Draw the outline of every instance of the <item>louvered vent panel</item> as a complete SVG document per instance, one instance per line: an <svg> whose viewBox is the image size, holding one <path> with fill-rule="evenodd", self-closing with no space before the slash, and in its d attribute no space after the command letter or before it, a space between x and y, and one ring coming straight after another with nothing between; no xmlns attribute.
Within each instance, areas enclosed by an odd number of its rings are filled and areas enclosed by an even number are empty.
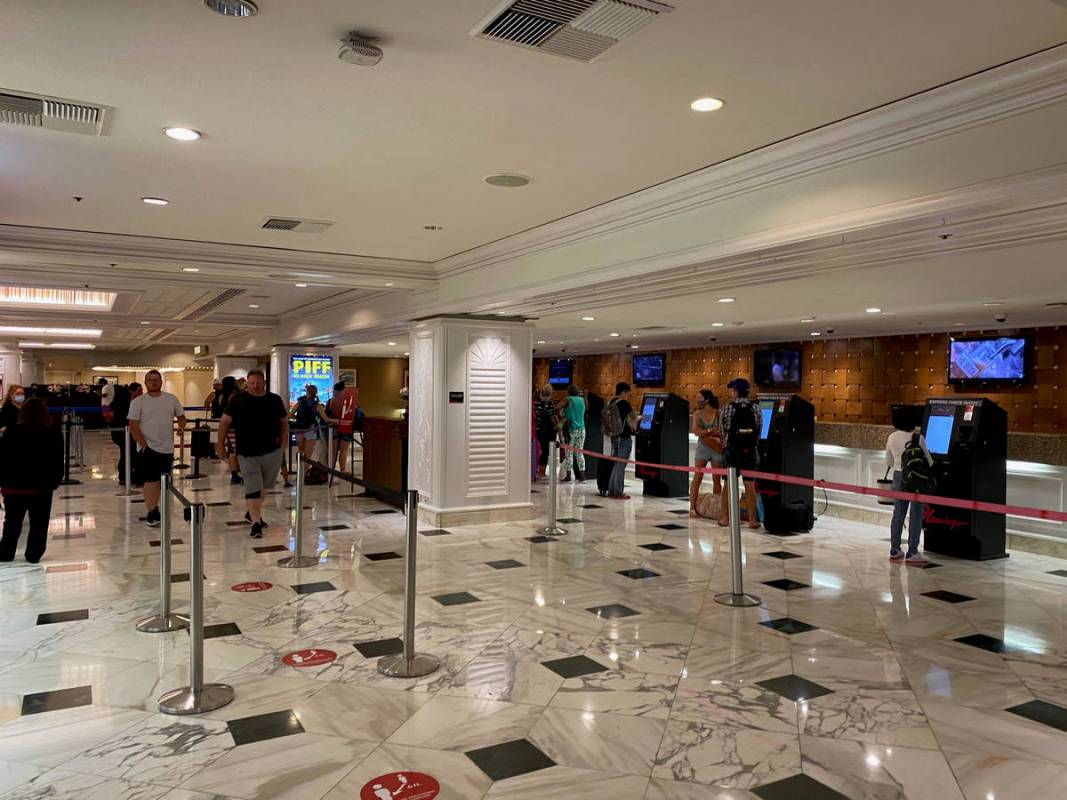
<svg viewBox="0 0 1067 800"><path fill-rule="evenodd" d="M517 0L510 8L517 12L539 17L563 24L570 22L594 5L597 0Z"/></svg>
<svg viewBox="0 0 1067 800"><path fill-rule="evenodd" d="M245 289L226 289L209 301L185 314L181 319L190 320L197 320L201 319L208 314L216 310L228 302L245 293Z"/></svg>
<svg viewBox="0 0 1067 800"><path fill-rule="evenodd" d="M66 100L5 92L0 92L0 122L25 127L43 128L48 130L89 135L98 135L102 134L105 111L104 107Z"/></svg>
<svg viewBox="0 0 1067 800"><path fill-rule="evenodd" d="M468 460L467 477L467 497L501 496L507 493L508 465L507 429L508 421L507 387L508 371L508 347L506 340L491 336L468 339L467 405Z"/></svg>
<svg viewBox="0 0 1067 800"><path fill-rule="evenodd" d="M540 49L547 52L583 61L591 61L618 42L616 39L606 37L568 27L562 27L545 42L541 45Z"/></svg>
<svg viewBox="0 0 1067 800"><path fill-rule="evenodd" d="M511 11L506 11L485 30L485 34L491 37L505 40L515 43L530 46L537 46L542 42L559 27L558 23L532 16Z"/></svg>
<svg viewBox="0 0 1067 800"><path fill-rule="evenodd" d="M101 108L59 101L43 100L43 115L67 122L94 125L98 124L101 118Z"/></svg>
<svg viewBox="0 0 1067 800"><path fill-rule="evenodd" d="M262 226L263 229L285 231L291 231L299 225L301 221L297 219L273 218L269 218Z"/></svg>
<svg viewBox="0 0 1067 800"><path fill-rule="evenodd" d="M598 3L571 23L576 29L619 40L632 34L656 17L658 12L619 0L609 0Z"/></svg>

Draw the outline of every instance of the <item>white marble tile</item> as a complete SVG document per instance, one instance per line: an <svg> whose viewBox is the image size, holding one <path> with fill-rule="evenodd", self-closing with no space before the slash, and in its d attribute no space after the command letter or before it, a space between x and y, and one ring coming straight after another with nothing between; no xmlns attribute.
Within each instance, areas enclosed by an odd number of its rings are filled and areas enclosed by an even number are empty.
<svg viewBox="0 0 1067 800"><path fill-rule="evenodd" d="M1061 800L1067 796L1067 765L1036 762L1032 760L1013 759L979 753L966 753L946 750L945 754L956 776L966 800L1011 800L1016 797L1025 800Z"/></svg>
<svg viewBox="0 0 1067 800"><path fill-rule="evenodd" d="M730 682L714 679L689 677L681 680L671 713L671 720L701 723L708 722L724 728L761 730L773 733L796 735L797 731L797 704L778 694L753 683Z"/></svg>
<svg viewBox="0 0 1067 800"><path fill-rule="evenodd" d="M95 775L87 775L56 769L44 773L4 795L7 800L159 800L171 790L167 787Z"/></svg>
<svg viewBox="0 0 1067 800"><path fill-rule="evenodd" d="M437 695L420 709L387 740L391 744L395 744L465 751L526 737L544 709L539 706L503 702L474 698Z"/></svg>
<svg viewBox="0 0 1067 800"><path fill-rule="evenodd" d="M759 800L758 796L745 789L732 789L660 779L652 779L644 795L644 800Z"/></svg>
<svg viewBox="0 0 1067 800"><path fill-rule="evenodd" d="M940 751L916 749L898 746L886 747L856 742L803 736L801 742L805 774L851 798L898 798L902 800L965 800L945 757Z"/></svg>
<svg viewBox="0 0 1067 800"><path fill-rule="evenodd" d="M721 727L713 721L706 723L670 720L667 726L652 775L657 778L725 787L746 789L783 779L801 772L799 738L796 734L774 733L748 728Z"/></svg>
<svg viewBox="0 0 1067 800"><path fill-rule="evenodd" d="M665 722L657 719L592 712L560 708L545 709L527 737L530 741L558 764L601 771L649 776L664 732Z"/></svg>
<svg viewBox="0 0 1067 800"><path fill-rule="evenodd" d="M46 771L44 767L4 760L0 760L0 796L6 796L18 786L29 781ZM0 751L7 755L7 751L0 746Z"/></svg>
<svg viewBox="0 0 1067 800"><path fill-rule="evenodd" d="M551 707L576 709L589 712L600 712L667 719L680 678L626 670L615 669L564 680L550 703Z"/></svg>
<svg viewBox="0 0 1067 800"><path fill-rule="evenodd" d="M548 798L580 797L584 800L619 800L623 798L640 798L647 784L647 778L606 773L560 766L556 766L497 782L485 795L486 800L544 800Z"/></svg>
<svg viewBox="0 0 1067 800"><path fill-rule="evenodd" d="M464 753L451 751L389 744L383 744L352 769L322 800L355 800L364 785L376 777L394 772L415 771L433 776L442 787L441 800L480 800L492 784L490 778L475 765Z"/></svg>
<svg viewBox="0 0 1067 800"><path fill-rule="evenodd" d="M306 699L292 699L292 709L307 732L355 739L381 741L389 737L431 698L426 694L396 690L383 687L364 687L345 684L328 684Z"/></svg>
<svg viewBox="0 0 1067 800"><path fill-rule="evenodd" d="M938 749L938 743L914 694L906 690L839 691L797 704L801 733L813 736L860 741L878 744L907 746L926 749Z"/></svg>

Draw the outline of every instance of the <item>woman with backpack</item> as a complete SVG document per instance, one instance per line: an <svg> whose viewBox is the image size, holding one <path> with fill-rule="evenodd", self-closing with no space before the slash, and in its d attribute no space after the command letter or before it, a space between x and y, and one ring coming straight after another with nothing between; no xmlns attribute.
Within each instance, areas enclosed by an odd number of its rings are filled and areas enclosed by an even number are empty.
<svg viewBox="0 0 1067 800"><path fill-rule="evenodd" d="M534 411L536 434L540 449L540 455L538 465L538 479L545 479L549 456L549 444L557 439L557 419L556 408L552 401L553 390L550 384L545 384L539 391L538 399L534 402Z"/></svg>
<svg viewBox="0 0 1067 800"><path fill-rule="evenodd" d="M721 434L723 442L723 458L725 466L743 470L754 470L759 468L759 455L757 447L759 435L760 415L758 406L749 398L750 384L745 378L736 378L728 384L732 400L721 413ZM757 491L755 479L743 477L743 481L749 528L757 529L762 526L757 518ZM721 515L718 524L723 527L729 526L729 502L722 502Z"/></svg>
<svg viewBox="0 0 1067 800"><path fill-rule="evenodd" d="M899 428L891 433L887 439L885 456L888 471L892 473L892 489L896 491L929 492L935 489L932 470L933 460L922 434L917 430ZM895 500L891 527L891 540L890 561L922 566L929 562L918 552L924 505L918 502L906 500ZM900 549L905 515L908 515L908 545L906 553Z"/></svg>
<svg viewBox="0 0 1067 800"><path fill-rule="evenodd" d="M719 401L710 389L702 389L696 402L697 408L692 417L691 432L699 438L694 457L694 467L701 470L707 466L722 467L722 437L719 428ZM690 489L690 517L702 516L698 513L697 502L704 473L698 472L693 474ZM721 494L721 476L713 475L713 492L716 496Z"/></svg>

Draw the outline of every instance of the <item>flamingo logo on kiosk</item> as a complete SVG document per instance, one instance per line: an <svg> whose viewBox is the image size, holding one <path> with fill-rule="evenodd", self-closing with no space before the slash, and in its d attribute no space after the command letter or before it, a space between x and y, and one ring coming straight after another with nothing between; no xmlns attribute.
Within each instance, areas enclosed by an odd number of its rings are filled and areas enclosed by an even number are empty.
<svg viewBox="0 0 1067 800"><path fill-rule="evenodd" d="M320 398L329 398L334 382L333 356L329 355L303 354L292 354L289 358L288 388L290 407L295 407L296 400L303 395L308 384L316 385Z"/></svg>

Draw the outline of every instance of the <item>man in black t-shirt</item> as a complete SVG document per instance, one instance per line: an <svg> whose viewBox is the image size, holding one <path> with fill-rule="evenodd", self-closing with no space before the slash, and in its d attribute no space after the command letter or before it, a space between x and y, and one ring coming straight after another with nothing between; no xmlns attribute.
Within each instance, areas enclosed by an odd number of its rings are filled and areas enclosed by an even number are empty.
<svg viewBox="0 0 1067 800"><path fill-rule="evenodd" d="M639 418L634 412L629 402L631 394L631 386L625 382L621 382L616 385L615 396L610 402L615 405L622 421L622 429L618 436L613 436L611 440L611 455L625 460L614 464L608 488L608 497L625 500L631 498L625 492L625 477L626 463L632 451L632 440Z"/></svg>
<svg viewBox="0 0 1067 800"><path fill-rule="evenodd" d="M253 370L248 373L246 391L233 396L221 417L216 448L220 458L225 458L225 441L231 427L235 430L237 455L244 483L247 511L246 519L251 522L251 536L259 539L266 524L262 518L263 491L273 488L280 471L283 455L283 444L288 442L288 413L280 396L267 390L263 371Z"/></svg>

